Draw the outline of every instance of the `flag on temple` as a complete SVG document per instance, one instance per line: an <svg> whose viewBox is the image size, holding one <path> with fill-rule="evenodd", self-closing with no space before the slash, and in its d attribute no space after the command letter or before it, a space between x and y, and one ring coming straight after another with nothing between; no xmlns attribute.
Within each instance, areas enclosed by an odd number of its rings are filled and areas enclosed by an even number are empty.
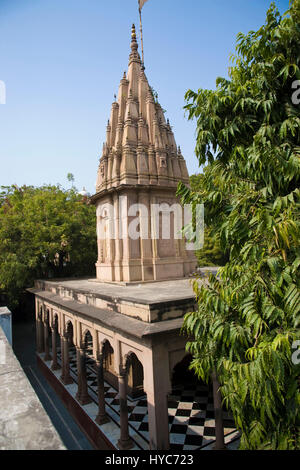
<svg viewBox="0 0 300 470"><path fill-rule="evenodd" d="M146 2L148 0L138 0L139 4L139 6L140 12L142 9L142 8Z"/></svg>

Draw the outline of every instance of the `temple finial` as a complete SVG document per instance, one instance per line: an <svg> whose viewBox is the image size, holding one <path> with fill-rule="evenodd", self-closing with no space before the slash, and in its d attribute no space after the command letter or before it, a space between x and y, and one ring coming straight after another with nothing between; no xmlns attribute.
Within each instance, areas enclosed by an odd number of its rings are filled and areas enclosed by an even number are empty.
<svg viewBox="0 0 300 470"><path fill-rule="evenodd" d="M136 40L136 33L135 24L133 24L132 27L132 32L131 36L132 40Z"/></svg>
<svg viewBox="0 0 300 470"><path fill-rule="evenodd" d="M133 52L137 52L138 48L138 45L136 35L136 31L134 23L132 26L131 39L131 48Z"/></svg>

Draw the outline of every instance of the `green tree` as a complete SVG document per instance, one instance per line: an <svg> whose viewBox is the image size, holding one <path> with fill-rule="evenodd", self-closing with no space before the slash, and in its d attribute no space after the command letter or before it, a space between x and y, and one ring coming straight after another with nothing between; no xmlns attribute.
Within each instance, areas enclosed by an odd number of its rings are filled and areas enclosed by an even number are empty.
<svg viewBox="0 0 300 470"><path fill-rule="evenodd" d="M95 208L86 204L85 200L73 190L66 191L57 186L45 186L38 188L24 186L20 188L14 186L10 187L3 187L0 196L0 291L6 295L10 307L15 308L20 300L25 289L33 285L34 279L41 278L91 275L93 272L93 268L96 258L96 221Z"/></svg>
<svg viewBox="0 0 300 470"><path fill-rule="evenodd" d="M189 119L197 119L197 136L196 153L201 165L209 164L202 189L194 192L180 184L178 192L183 202L204 203L206 223L219 233L222 249L229 249L229 262L219 270L218 278L211 276L209 285L202 286L195 280L194 287L198 302L198 311L185 316L184 328L193 339L187 345L193 356L192 367L199 376L207 380L215 368L221 385L221 392L225 403L231 407L237 427L242 431L241 449L299 449L300 401L299 383L300 365L292 360L295 343L300 337L299 242L300 110L292 97L295 90L295 81L299 78L300 0L293 0L288 11L282 18L273 3L268 11L266 22L258 31L238 35L237 54L229 71L229 80L217 78L216 90L187 91L186 97Z"/></svg>
<svg viewBox="0 0 300 470"><path fill-rule="evenodd" d="M225 253L221 249L220 242L219 238L211 234L211 231L207 226L204 231L204 244L202 249L196 251L196 255L198 262L199 267L217 267L224 266L227 261L227 257Z"/></svg>
<svg viewBox="0 0 300 470"><path fill-rule="evenodd" d="M202 249L196 251L196 255L198 262L199 267L214 266L221 266L225 265L228 260L228 254L221 249L220 241L218 232L214 232L210 227L206 225L204 235L204 245ZM191 189L194 193L203 190L205 183L205 175L206 167L203 174L190 175L190 181Z"/></svg>
<svg viewBox="0 0 300 470"><path fill-rule="evenodd" d="M67 180L72 183L72 187L73 189L73 184L75 180L74 175L72 173L68 173L67 176Z"/></svg>

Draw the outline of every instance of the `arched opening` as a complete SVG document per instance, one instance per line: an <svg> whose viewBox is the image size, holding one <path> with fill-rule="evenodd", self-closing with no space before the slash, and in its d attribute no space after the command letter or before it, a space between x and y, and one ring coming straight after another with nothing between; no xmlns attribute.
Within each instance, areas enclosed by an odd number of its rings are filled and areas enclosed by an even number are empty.
<svg viewBox="0 0 300 470"><path fill-rule="evenodd" d="M168 400L168 408L170 431L170 444L172 449L183 450L196 450L213 444L216 438L214 405L212 383L207 384L197 378L194 371L189 369L192 359L192 355L186 355L183 359L174 366L172 373L172 392ZM233 420L228 412L224 409L224 427L225 435L233 432L235 428Z"/></svg>
<svg viewBox="0 0 300 470"><path fill-rule="evenodd" d="M83 342L86 355L86 364L89 364L90 366L94 366L95 362L95 359L93 355L93 339L92 335L88 329L84 335L84 337Z"/></svg>
<svg viewBox="0 0 300 470"><path fill-rule="evenodd" d="M143 385L144 381L144 375L143 366L135 354L131 354L129 367L128 372L128 381L127 385L128 395L133 398L136 398L144 395L144 389Z"/></svg>
<svg viewBox="0 0 300 470"><path fill-rule="evenodd" d="M59 369L59 366L57 358L57 352L59 348L60 338L59 340L58 323L58 318L57 314L54 314L51 326L51 347L52 359L51 370L55 370Z"/></svg>
<svg viewBox="0 0 300 470"><path fill-rule="evenodd" d="M67 324L66 330L69 344L69 349L70 351L75 348L73 338L74 334L73 325L71 321L70 320Z"/></svg>
<svg viewBox="0 0 300 470"><path fill-rule="evenodd" d="M97 393L97 376L96 359L93 354L94 346L93 341L93 337L90 331L88 330L84 333L83 340L83 348L85 352L85 359L86 377L88 388L96 393Z"/></svg>
<svg viewBox="0 0 300 470"><path fill-rule="evenodd" d="M197 384L198 380L194 372L189 369L190 364L192 359L192 356L188 354L183 358L181 362L177 363L174 368L172 374L172 387L174 387L182 385L187 383L192 384Z"/></svg>
<svg viewBox="0 0 300 470"><path fill-rule="evenodd" d="M73 339L73 334L74 334L72 322L69 320L66 325L65 329L61 337L61 347L59 355L60 357L62 372L61 378L62 382L66 385L73 383L73 379L71 376L71 372L73 368L75 362L76 364L76 357L75 359L76 354Z"/></svg>
<svg viewBox="0 0 300 470"><path fill-rule="evenodd" d="M111 385L116 389L118 389L118 378L117 378L114 366L114 350L108 340L106 340L103 345L103 357L104 377L106 382Z"/></svg>
<svg viewBox="0 0 300 470"><path fill-rule="evenodd" d="M43 312L43 307L38 302L37 307L36 330L36 340L37 352L40 354L44 352L45 351L44 336Z"/></svg>
<svg viewBox="0 0 300 470"><path fill-rule="evenodd" d="M44 359L45 361L49 361L51 358L50 354L51 340L51 334L50 317L50 313L49 309L46 309L44 319L44 343L45 354Z"/></svg>
<svg viewBox="0 0 300 470"><path fill-rule="evenodd" d="M68 321L68 322L66 326L66 336L68 340L69 364L72 371L76 370L76 348L74 342L74 330L73 325L71 321Z"/></svg>
<svg viewBox="0 0 300 470"><path fill-rule="evenodd" d="M56 335L55 334L56 342L56 347L58 348L60 345L59 333L58 320L58 315L56 314L54 314L53 321L53 325L52 325L55 331Z"/></svg>
<svg viewBox="0 0 300 470"><path fill-rule="evenodd" d="M46 325L46 328L48 336L49 336L51 332L50 321L50 313L49 309L46 309L45 315L44 318L44 325Z"/></svg>
<svg viewBox="0 0 300 470"><path fill-rule="evenodd" d="M73 325L71 321L68 321L66 327L66 334L69 340L73 343Z"/></svg>
<svg viewBox="0 0 300 470"><path fill-rule="evenodd" d="M149 440L148 410L147 396L144 391L144 372L143 365L135 354L132 351L127 357L126 363L127 377L127 394L128 398L127 402L128 414L128 420L129 426L133 427L145 440L148 444Z"/></svg>

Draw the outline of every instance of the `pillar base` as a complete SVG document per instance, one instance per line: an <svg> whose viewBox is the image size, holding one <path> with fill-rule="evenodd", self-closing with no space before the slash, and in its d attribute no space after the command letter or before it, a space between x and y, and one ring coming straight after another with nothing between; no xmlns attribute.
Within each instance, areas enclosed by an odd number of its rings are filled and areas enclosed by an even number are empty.
<svg viewBox="0 0 300 470"><path fill-rule="evenodd" d="M224 444L224 447L217 447L215 444L212 449L213 450L228 450L226 446Z"/></svg>
<svg viewBox="0 0 300 470"><path fill-rule="evenodd" d="M96 420L95 418L95 422L99 425L102 425L107 423L110 422L110 418L106 415L97 415Z"/></svg>
<svg viewBox="0 0 300 470"><path fill-rule="evenodd" d="M44 357L44 361L47 361L45 362L52 360L52 358L50 354L46 354Z"/></svg>
<svg viewBox="0 0 300 470"><path fill-rule="evenodd" d="M73 383L75 381L69 376L70 377L65 377L61 376L60 378L64 385L68 385Z"/></svg>
<svg viewBox="0 0 300 470"><path fill-rule="evenodd" d="M128 450L134 447L134 442L129 438L128 440L124 441L118 440L117 447L121 450Z"/></svg>
<svg viewBox="0 0 300 470"><path fill-rule="evenodd" d="M83 406L88 404L92 402L92 400L88 395L86 396L80 397L77 393L76 398L76 400Z"/></svg>
<svg viewBox="0 0 300 470"><path fill-rule="evenodd" d="M59 370L60 368L59 364L52 364L51 366L51 370Z"/></svg>

